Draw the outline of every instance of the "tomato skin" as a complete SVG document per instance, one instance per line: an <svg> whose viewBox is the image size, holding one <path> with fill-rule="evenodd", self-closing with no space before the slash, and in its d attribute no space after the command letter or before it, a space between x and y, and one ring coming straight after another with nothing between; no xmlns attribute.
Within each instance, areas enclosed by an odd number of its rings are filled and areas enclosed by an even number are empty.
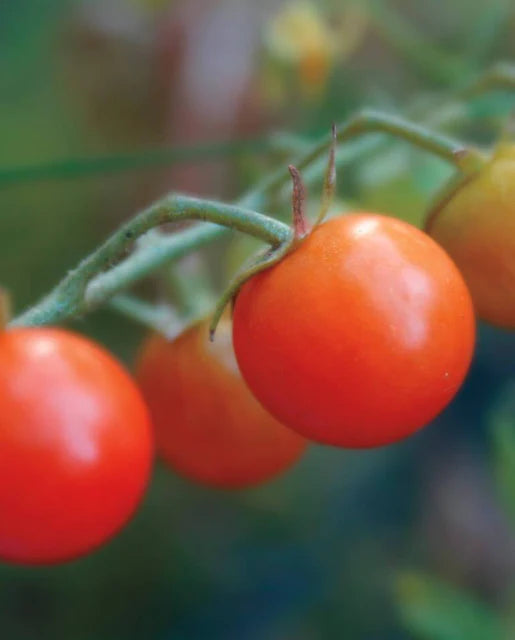
<svg viewBox="0 0 515 640"><path fill-rule="evenodd" d="M359 213L334 218L315 229L298 248L276 265L250 279L236 297L233 321L234 346L240 369L250 388L266 409L285 424L308 438L323 443L352 448L374 447L391 443L409 435L435 417L452 398L464 379L473 353L475 325L470 295L458 270L442 249L421 231L399 220L369 213Z"/></svg>
<svg viewBox="0 0 515 640"><path fill-rule="evenodd" d="M236 489L258 484L280 473L297 461L306 447L305 440L279 423L263 409L247 388L238 370L232 347L230 323L223 318L218 328L214 343L208 342L208 325L205 321L193 327L171 342L157 334L150 336L143 345L136 366L136 375L152 415L158 451L169 466L183 476L206 485L228 489Z"/></svg>
<svg viewBox="0 0 515 640"><path fill-rule="evenodd" d="M515 328L515 144L501 145L479 173L463 183L452 196L437 206L431 213L427 224L428 232L451 256L461 271L469 287L479 317L492 324L511 329Z"/></svg>
<svg viewBox="0 0 515 640"><path fill-rule="evenodd" d="M0 558L10 562L28 564L53 564L76 558L99 546L120 529L132 515L148 483L152 463L153 447L149 415L139 390L124 369L103 349L87 339L65 330L46 328L18 328L0 333Z"/></svg>

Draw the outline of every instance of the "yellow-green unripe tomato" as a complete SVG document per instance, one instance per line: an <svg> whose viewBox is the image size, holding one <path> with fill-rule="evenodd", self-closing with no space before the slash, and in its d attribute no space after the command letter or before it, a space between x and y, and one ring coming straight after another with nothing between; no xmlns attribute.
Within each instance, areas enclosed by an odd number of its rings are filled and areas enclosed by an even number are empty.
<svg viewBox="0 0 515 640"><path fill-rule="evenodd" d="M477 173L465 179L433 209L427 220L426 228L430 235L445 248L460 269L469 287L479 317L489 323L507 328L515 328L515 144L503 144L498 147L493 155Z"/></svg>

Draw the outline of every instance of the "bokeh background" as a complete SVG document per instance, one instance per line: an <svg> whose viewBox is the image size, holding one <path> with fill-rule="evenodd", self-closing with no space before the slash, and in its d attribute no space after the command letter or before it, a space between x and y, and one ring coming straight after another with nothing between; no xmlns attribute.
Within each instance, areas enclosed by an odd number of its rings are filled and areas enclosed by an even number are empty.
<svg viewBox="0 0 515 640"><path fill-rule="evenodd" d="M16 311L34 301L119 223L170 188L222 199L235 199L268 171L291 161L308 143L363 105L405 115L463 139L490 146L498 137L515 103L514 89L481 90L476 80L494 63L515 57L515 6L511 0L394 1L390 2L243 0L5 0L0 6L0 280L12 293ZM491 640L515 638L515 334L481 325L473 368L456 401L427 429L403 443L376 451L348 452L317 446L288 474L260 488L235 493L204 489L180 478L158 465L144 507L119 537L93 555L61 567L32 569L0 565L0 637L10 640L125 640L144 638L164 640L408 640ZM425 210L450 173L448 167L424 153L376 136L363 151L339 157L338 206L372 208L421 224ZM109 347L130 366L145 330L130 320L105 308L73 325ZM208 252L215 287L221 287L249 249L247 242L234 238ZM276 215L288 215L287 198L273 204ZM149 299L159 290L150 280L140 288ZM321 186L312 180L311 201L316 209Z"/></svg>

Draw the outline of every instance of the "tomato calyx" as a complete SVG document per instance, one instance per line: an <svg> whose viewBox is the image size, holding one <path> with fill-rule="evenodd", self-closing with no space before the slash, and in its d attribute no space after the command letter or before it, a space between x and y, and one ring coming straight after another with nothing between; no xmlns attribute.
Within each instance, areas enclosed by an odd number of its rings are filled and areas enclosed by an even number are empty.
<svg viewBox="0 0 515 640"><path fill-rule="evenodd" d="M294 237L293 243L297 243L310 233L310 226L306 216L305 208L306 192L305 186L300 173L294 165L289 165L288 168L293 183L292 198L293 237Z"/></svg>
<svg viewBox="0 0 515 640"><path fill-rule="evenodd" d="M214 340L217 326L227 305L234 302L241 287L252 277L276 264L292 251L296 249L311 232L310 226L305 211L306 189L300 173L296 167L289 165L288 169L292 178L293 187L292 194L292 233L289 239L278 246L267 248L264 252L262 251L252 258L235 277L221 296L215 308L209 329L210 342Z"/></svg>
<svg viewBox="0 0 515 640"><path fill-rule="evenodd" d="M337 133L336 124L332 122L331 129L331 142L329 148L328 162L325 173L324 180L321 205L313 227L313 230L323 222L332 204L336 188L336 166L335 162L337 141Z"/></svg>
<svg viewBox="0 0 515 640"><path fill-rule="evenodd" d="M306 214L306 188L300 172L294 165L289 165L288 170L292 179L292 233L290 238L279 245L260 252L250 260L236 276L224 292L216 305L209 329L210 341L214 340L216 328L227 305L234 302L241 287L252 277L276 264L293 251L310 235L314 229L322 223L332 203L336 184L335 154L337 141L336 126L333 124L331 129L332 133L327 166L324 178L324 185L321 206L314 224L310 224Z"/></svg>
<svg viewBox="0 0 515 640"><path fill-rule="evenodd" d="M268 248L265 252L261 252L236 276L223 293L216 305L209 327L209 334L210 342L214 340L217 326L222 315L226 307L229 303L233 303L240 289L246 281L255 275L279 262L292 250L295 240L292 235L292 239L283 243L277 247Z"/></svg>

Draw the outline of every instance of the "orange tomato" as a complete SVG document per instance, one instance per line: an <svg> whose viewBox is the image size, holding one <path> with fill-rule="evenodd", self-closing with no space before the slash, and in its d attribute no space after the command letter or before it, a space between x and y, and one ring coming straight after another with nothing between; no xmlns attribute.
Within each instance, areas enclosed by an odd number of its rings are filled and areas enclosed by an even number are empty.
<svg viewBox="0 0 515 640"><path fill-rule="evenodd" d="M263 482L283 471L299 459L306 446L305 440L270 416L250 393L238 370L232 347L230 323L224 319L220 324L214 344L208 342L208 323L201 323L189 329L175 340L169 341L161 335L151 335L143 345L136 367L136 375L152 415L158 449L163 459L172 469L189 478L208 485L225 488L239 488Z"/></svg>
<svg viewBox="0 0 515 640"><path fill-rule="evenodd" d="M280 421L310 439L323 443L347 447L370 447L387 444L408 436L434 418L453 397L465 377L473 352L475 325L470 295L460 273L446 253L423 232L400 220L369 213L360 213L333 218L315 229L299 246L276 265L250 279L242 288L236 299L233 320L234 347L241 371L250 388L266 409Z"/></svg>
<svg viewBox="0 0 515 640"><path fill-rule="evenodd" d="M503 145L498 148L494 155L476 175L462 184L430 213L427 223L427 231L451 256L461 271L469 287L479 317L490 323L507 328L515 328L515 145Z"/></svg>

